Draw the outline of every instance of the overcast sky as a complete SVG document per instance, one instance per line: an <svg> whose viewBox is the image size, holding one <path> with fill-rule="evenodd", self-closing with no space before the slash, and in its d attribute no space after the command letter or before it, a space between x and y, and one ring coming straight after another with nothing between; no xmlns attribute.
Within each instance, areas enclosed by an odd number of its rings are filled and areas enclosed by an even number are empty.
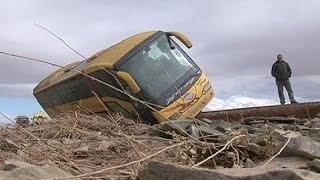
<svg viewBox="0 0 320 180"><path fill-rule="evenodd" d="M296 98L299 102L319 100L320 82L319 60L320 54L319 48L320 36L320 0L213 0L201 1L169 0L155 1L151 0L127 1L70 0L66 1L58 0L30 0L26 1L10 0L0 0L0 51L13 53L41 59L63 65L82 59L51 35L34 25L39 24L53 31L67 42L75 49L87 57L102 49L110 46L127 37L143 31L158 30L183 32L193 41L194 47L186 51L208 76L215 89L216 99L206 109L220 109L249 106L275 104L279 103L274 79L270 75L271 65L275 60L278 53L282 54L293 70L292 84ZM33 87L42 79L56 69L47 65L39 64L15 58L0 55L0 111L13 117L22 113L29 115L41 109L32 94Z"/></svg>

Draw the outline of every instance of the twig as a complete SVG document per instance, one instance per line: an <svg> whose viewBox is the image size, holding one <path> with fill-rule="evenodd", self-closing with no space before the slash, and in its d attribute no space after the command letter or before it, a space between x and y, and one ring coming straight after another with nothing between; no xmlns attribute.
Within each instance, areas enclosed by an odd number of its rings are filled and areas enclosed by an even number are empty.
<svg viewBox="0 0 320 180"><path fill-rule="evenodd" d="M244 125L245 124L243 116L241 110L239 110L240 116L241 116L242 124Z"/></svg>
<svg viewBox="0 0 320 180"><path fill-rule="evenodd" d="M155 156L163 152L176 147L181 145L185 142L181 142L167 147L155 153L145 157L138 160L134 161L124 164L116 166L105 168L101 170L89 173L83 174L77 176L73 176L61 178L57 178L56 180L67 179L71 179L85 177L91 175L102 173L109 170L116 169L128 166L134 164L142 162Z"/></svg>
<svg viewBox="0 0 320 180"><path fill-rule="evenodd" d="M268 164L276 157L281 153L290 141L293 133L291 132L289 137L288 138L287 142L286 142L282 148L277 152L279 153L277 153L268 160L265 164L260 167L261 168L263 168Z"/></svg>
<svg viewBox="0 0 320 180"><path fill-rule="evenodd" d="M37 26L42 29L46 31L52 35L57 38L62 42L69 48L80 56L84 58L84 59L88 59L87 58L74 49L69 45L61 38L54 33L49 30L46 28L38 24L34 23L35 26Z"/></svg>
<svg viewBox="0 0 320 180"><path fill-rule="evenodd" d="M240 158L238 150L231 144L232 145L230 145L233 150L235 151L237 158L237 165L240 165Z"/></svg>
<svg viewBox="0 0 320 180"><path fill-rule="evenodd" d="M306 108L308 115L309 119L311 119L311 116L309 112L308 106L306 104Z"/></svg>
<svg viewBox="0 0 320 180"><path fill-rule="evenodd" d="M241 137L247 136L245 135L240 135L238 136L237 136L233 138L225 144L225 146L215 153L204 160L200 162L193 166L191 167L193 168L197 167L202 164L213 158L227 148L229 144L233 142L235 140Z"/></svg>

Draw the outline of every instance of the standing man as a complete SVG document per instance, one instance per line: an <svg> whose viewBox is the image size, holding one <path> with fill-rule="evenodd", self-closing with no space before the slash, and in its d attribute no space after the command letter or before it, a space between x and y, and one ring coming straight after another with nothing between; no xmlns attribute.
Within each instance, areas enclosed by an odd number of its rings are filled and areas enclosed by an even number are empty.
<svg viewBox="0 0 320 180"><path fill-rule="evenodd" d="M293 92L289 78L290 78L292 73L289 64L283 60L283 56L280 54L278 54L277 57L277 61L273 64L271 73L273 77L277 78L276 79L276 83L278 90L278 94L280 99L280 103L283 104L285 104L285 97L283 91L283 86L285 87L288 93L289 98L292 104L293 103L297 103L295 99L294 100L294 96Z"/></svg>

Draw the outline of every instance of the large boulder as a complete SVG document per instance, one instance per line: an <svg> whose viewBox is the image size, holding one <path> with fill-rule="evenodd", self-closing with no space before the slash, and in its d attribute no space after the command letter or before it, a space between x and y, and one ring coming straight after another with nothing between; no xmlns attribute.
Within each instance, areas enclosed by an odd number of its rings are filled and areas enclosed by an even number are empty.
<svg viewBox="0 0 320 180"><path fill-rule="evenodd" d="M242 168L244 169L236 168L231 168L211 170L207 169L195 168L191 168L183 166L172 164L160 162L152 161L143 169L138 173L138 180L164 180L162 179L170 180L192 180L196 179L203 180L282 180L286 179L303 180L313 180L320 179L320 175L316 173L310 171L298 169L274 169L270 170L261 168Z"/></svg>
<svg viewBox="0 0 320 180"><path fill-rule="evenodd" d="M313 140L309 137L303 136L296 136L298 137L291 138L289 142L281 153L281 155L286 156L293 156L304 157L309 159L313 159L320 158L320 143ZM284 146L282 145L278 146L280 147Z"/></svg>
<svg viewBox="0 0 320 180"><path fill-rule="evenodd" d="M0 179L20 180L21 179L27 180L44 179L52 179L68 177L72 177L72 174L69 173L55 166L50 165L38 166L33 165L29 163L17 160L12 159L8 159L10 160L5 161L5 164L3 168L3 171L0 171Z"/></svg>

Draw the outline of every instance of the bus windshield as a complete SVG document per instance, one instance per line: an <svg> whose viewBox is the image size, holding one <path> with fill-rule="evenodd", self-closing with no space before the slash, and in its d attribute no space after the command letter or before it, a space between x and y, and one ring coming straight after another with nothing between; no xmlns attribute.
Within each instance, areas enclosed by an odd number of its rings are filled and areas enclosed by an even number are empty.
<svg viewBox="0 0 320 180"><path fill-rule="evenodd" d="M122 65L121 69L131 74L141 89L144 97L147 101L163 106L167 106L178 97L172 97L177 91L181 94L187 90L181 90L181 87L189 88L186 84L190 78L195 79L199 75L200 77L200 69L196 65L182 49L178 44L164 34L162 35L154 41L147 45L140 51L130 58L126 63Z"/></svg>

